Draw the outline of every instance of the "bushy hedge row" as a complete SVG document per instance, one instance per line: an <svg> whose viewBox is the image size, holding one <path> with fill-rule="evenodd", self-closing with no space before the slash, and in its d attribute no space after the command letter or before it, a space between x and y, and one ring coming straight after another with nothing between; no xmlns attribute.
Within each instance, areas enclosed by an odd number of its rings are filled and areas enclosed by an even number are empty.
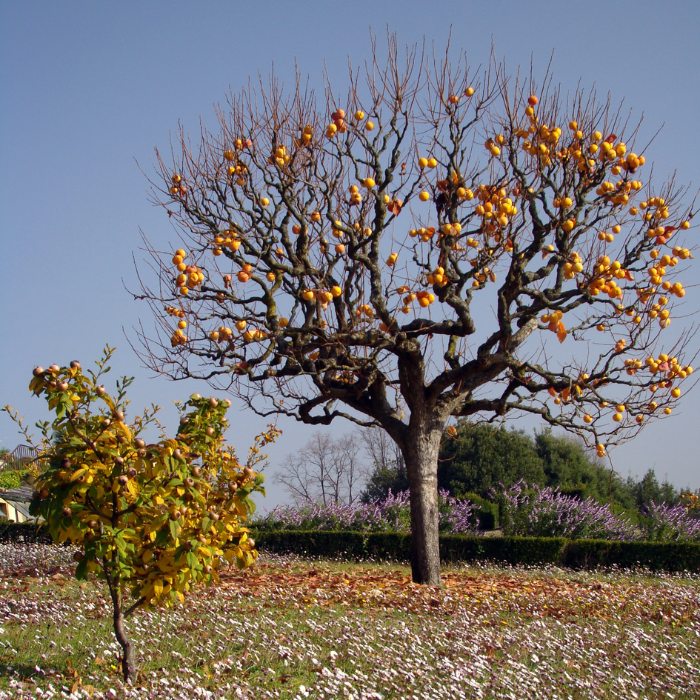
<svg viewBox="0 0 700 700"><path fill-rule="evenodd" d="M27 522L17 523L0 517L0 542L22 542L51 543L52 539L43 526L34 522Z"/></svg>
<svg viewBox="0 0 700 700"><path fill-rule="evenodd" d="M601 567L644 567L652 570L700 572L700 545L692 543L591 540L568 540L564 538L506 537L484 537L447 534L440 536L441 558L446 562L491 561L514 565L555 565L578 569ZM334 558L392 560L409 561L411 538L407 533L369 533L322 531L276 531L254 533L258 548L263 551L303 554L310 556Z"/></svg>
<svg viewBox="0 0 700 700"><path fill-rule="evenodd" d="M486 537L444 534L440 538L441 558L446 562L491 561L515 565L555 565L578 569L619 566L627 568L644 567L654 570L700 572L700 543L591 540L569 540L558 537ZM411 534L389 532L367 533L318 531L290 531L252 532L260 551L303 554L318 557L409 561L410 557ZM42 526L35 523L15 523L0 518L0 542L50 543L51 539Z"/></svg>

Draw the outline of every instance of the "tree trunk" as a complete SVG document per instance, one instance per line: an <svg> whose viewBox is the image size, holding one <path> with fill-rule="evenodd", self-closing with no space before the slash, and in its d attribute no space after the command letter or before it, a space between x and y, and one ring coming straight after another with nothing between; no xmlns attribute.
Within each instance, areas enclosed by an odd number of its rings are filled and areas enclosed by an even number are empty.
<svg viewBox="0 0 700 700"><path fill-rule="evenodd" d="M444 425L431 420L429 424L410 425L403 451L409 481L410 497L412 542L411 553L412 577L414 583L430 585L440 585L439 516L438 507L437 470L439 447Z"/></svg>
<svg viewBox="0 0 700 700"><path fill-rule="evenodd" d="M124 681L128 683L134 676L136 672L135 651L134 645L127 636L124 627L124 616L120 606L115 606L113 616L114 628L114 632L118 642L122 648L122 668Z"/></svg>

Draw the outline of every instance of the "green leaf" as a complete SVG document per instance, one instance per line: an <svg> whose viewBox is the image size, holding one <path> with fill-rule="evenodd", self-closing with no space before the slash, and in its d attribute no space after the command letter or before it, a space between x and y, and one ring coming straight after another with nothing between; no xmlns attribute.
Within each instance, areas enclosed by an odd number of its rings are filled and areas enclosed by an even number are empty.
<svg viewBox="0 0 700 700"><path fill-rule="evenodd" d="M198 566L199 562L198 558L194 552L188 552L186 558L187 564L190 569L194 569Z"/></svg>
<svg viewBox="0 0 700 700"><path fill-rule="evenodd" d="M210 518L208 517L204 517L201 524L202 530L202 531L205 535L209 530L211 526L212 522Z"/></svg>
<svg viewBox="0 0 700 700"><path fill-rule="evenodd" d="M75 575L77 580L83 580L87 579L87 570L88 560L85 556L79 563L76 568Z"/></svg>
<svg viewBox="0 0 700 700"><path fill-rule="evenodd" d="M179 523L175 520L170 520L169 522L170 532L173 539L177 539L179 535L181 528Z"/></svg>

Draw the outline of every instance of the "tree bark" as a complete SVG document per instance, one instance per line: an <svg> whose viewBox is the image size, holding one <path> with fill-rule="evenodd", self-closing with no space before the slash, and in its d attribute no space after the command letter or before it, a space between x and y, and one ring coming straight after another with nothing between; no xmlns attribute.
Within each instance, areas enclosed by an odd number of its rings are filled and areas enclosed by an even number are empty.
<svg viewBox="0 0 700 700"><path fill-rule="evenodd" d="M126 634L124 627L124 615L119 600L113 611L113 625L116 638L122 649L122 669L124 681L127 683L133 678L136 672L135 648L133 644ZM121 597L117 594L117 598Z"/></svg>
<svg viewBox="0 0 700 700"><path fill-rule="evenodd" d="M437 479L438 454L444 423L435 419L415 424L411 421L403 448L403 453L409 481L411 517L412 547L411 562L413 583L441 586L439 539L439 521Z"/></svg>

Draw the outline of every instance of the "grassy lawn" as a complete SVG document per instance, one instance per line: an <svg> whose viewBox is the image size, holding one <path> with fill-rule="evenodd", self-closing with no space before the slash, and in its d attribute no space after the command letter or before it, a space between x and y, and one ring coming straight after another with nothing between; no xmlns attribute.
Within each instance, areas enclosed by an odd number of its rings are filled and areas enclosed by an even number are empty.
<svg viewBox="0 0 700 700"><path fill-rule="evenodd" d="M313 562L290 557L263 557L251 571L223 571L221 587L200 590L180 609L137 612L128 622L140 659L140 674L133 688L120 684L117 646L111 631L111 612L99 582L77 583L71 577L71 550L42 546L0 545L0 699L9 698L343 698L368 699L505 698L700 698L700 577L480 567L445 568L443 589L412 586L408 568L397 564Z"/></svg>

